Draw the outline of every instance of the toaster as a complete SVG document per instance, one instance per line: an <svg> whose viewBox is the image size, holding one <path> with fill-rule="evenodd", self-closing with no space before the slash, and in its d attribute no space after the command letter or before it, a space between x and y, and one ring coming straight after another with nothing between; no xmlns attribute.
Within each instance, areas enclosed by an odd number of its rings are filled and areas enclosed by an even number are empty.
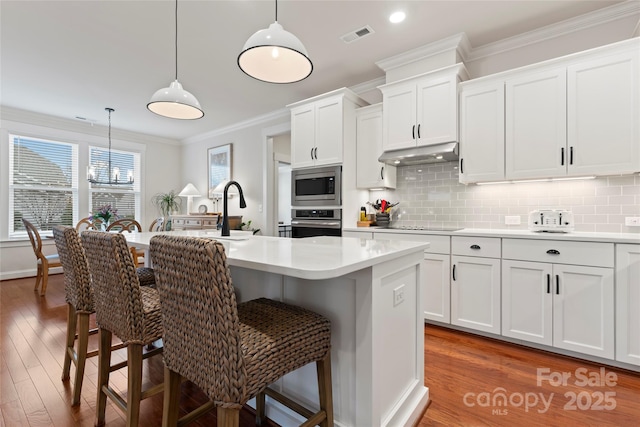
<svg viewBox="0 0 640 427"><path fill-rule="evenodd" d="M574 224L573 213L569 211L560 209L541 209L530 212L528 224L529 230L539 232L569 232L574 230Z"/></svg>

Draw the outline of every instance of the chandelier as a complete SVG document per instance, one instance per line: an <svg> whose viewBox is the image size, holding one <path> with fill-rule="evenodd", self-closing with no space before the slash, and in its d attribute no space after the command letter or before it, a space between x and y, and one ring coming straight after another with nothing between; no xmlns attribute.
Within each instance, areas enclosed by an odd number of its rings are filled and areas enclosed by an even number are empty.
<svg viewBox="0 0 640 427"><path fill-rule="evenodd" d="M104 166L98 165L91 165L87 167L87 179L90 183L100 185L130 185L134 183L133 172L132 170L127 171L127 180L121 180L120 170L117 166L112 168L111 137L111 113L116 110L108 107L104 110L108 112L108 162L106 170L107 172L107 180L100 180L96 173L98 169L104 169Z"/></svg>

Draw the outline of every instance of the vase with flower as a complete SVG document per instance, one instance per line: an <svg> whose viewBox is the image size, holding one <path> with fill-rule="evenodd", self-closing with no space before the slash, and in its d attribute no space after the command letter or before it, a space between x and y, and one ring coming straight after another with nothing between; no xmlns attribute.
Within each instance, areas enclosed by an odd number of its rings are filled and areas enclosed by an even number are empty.
<svg viewBox="0 0 640 427"><path fill-rule="evenodd" d="M118 210L113 208L111 204L100 207L97 211L95 211L88 218L95 226L100 228L100 230L105 231L109 224L113 221L119 219L119 215L117 213Z"/></svg>

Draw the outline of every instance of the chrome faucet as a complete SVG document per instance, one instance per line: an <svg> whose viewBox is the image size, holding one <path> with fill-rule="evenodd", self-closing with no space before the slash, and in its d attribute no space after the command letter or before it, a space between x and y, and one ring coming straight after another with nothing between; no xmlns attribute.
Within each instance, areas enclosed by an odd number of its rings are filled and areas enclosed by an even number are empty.
<svg viewBox="0 0 640 427"><path fill-rule="evenodd" d="M222 227L221 236L229 236L230 234L228 216L228 190L230 186L235 185L239 191L240 199L240 208L246 208L246 203L243 195L243 191L240 185L235 181L230 181L224 186L223 199L223 212Z"/></svg>

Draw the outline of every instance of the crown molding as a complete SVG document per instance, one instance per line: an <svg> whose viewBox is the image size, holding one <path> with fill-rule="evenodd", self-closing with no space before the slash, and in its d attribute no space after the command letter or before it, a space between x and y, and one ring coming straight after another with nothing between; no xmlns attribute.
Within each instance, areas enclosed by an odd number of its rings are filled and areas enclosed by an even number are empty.
<svg viewBox="0 0 640 427"><path fill-rule="evenodd" d="M632 16L640 13L640 2L635 0L630 0L625 2L594 11L586 14L527 32L505 39L496 42L473 48L468 53L465 59L471 61L498 54L550 39L560 37L566 35L595 26Z"/></svg>
<svg viewBox="0 0 640 427"><path fill-rule="evenodd" d="M185 145L189 145L222 135L254 126L263 124L275 120L290 117L290 111L286 108L282 108L269 113L262 115L224 127L180 140Z"/></svg>
<svg viewBox="0 0 640 427"><path fill-rule="evenodd" d="M0 106L0 113L1 121L10 121L51 128L66 131L102 137L107 135L108 127L103 125L53 116L6 106ZM180 145L180 142L176 140L119 129L112 127L113 138L142 144L157 143L172 145Z"/></svg>
<svg viewBox="0 0 640 427"><path fill-rule="evenodd" d="M378 90L378 86L380 86L386 83L386 79L384 76L374 79L349 87L350 90L359 95L370 92L374 90Z"/></svg>
<svg viewBox="0 0 640 427"><path fill-rule="evenodd" d="M455 35L397 55L376 62L375 64L385 72L431 56L455 49L464 57L471 47L466 34L460 33Z"/></svg>

